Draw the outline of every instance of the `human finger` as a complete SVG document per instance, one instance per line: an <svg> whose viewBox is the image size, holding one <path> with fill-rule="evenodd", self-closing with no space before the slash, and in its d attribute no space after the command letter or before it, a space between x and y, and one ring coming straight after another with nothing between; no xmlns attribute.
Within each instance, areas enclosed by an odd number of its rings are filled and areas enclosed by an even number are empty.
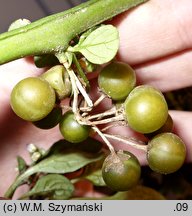
<svg viewBox="0 0 192 216"><path fill-rule="evenodd" d="M118 28L120 36L119 58L123 61L130 63L131 65L140 64L146 62L179 52L186 49L190 48L192 43L192 34L190 30L190 26L192 25L191 13L192 5L192 1L190 0L177 1L169 0L164 1L160 0L151 0L140 6L117 17L113 22Z"/></svg>
<svg viewBox="0 0 192 216"><path fill-rule="evenodd" d="M138 83L141 84L148 84L158 88L163 92L170 91L190 86L192 85L192 50L186 50L188 51L181 52L171 56L162 58L158 60L154 60L150 62L136 66L135 68L137 75Z"/></svg>
<svg viewBox="0 0 192 216"><path fill-rule="evenodd" d="M187 152L187 161L192 161L192 135L191 131L192 127L191 121L192 123L192 112L180 111L173 110L169 112L171 113L170 114L173 119L174 125L174 132L181 137L185 144L186 144Z"/></svg>

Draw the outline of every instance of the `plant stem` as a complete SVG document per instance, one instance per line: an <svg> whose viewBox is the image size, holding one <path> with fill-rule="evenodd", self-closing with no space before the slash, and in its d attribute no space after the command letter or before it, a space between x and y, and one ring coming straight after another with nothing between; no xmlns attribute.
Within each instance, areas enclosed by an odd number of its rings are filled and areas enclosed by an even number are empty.
<svg viewBox="0 0 192 216"><path fill-rule="evenodd" d="M92 101L89 97L89 96L85 90L77 77L74 72L71 68L69 64L65 55L65 53L56 53L55 55L58 59L61 64L63 64L67 71L70 77L71 83L72 83L72 87L74 95L73 106L73 111L75 114L78 110L78 96L79 92L81 93L87 103L89 107L92 107L93 105Z"/></svg>
<svg viewBox="0 0 192 216"><path fill-rule="evenodd" d="M96 119L100 119L107 116L115 115L116 113L116 109L117 108L113 107L111 109L106 111L102 113L97 114L89 116L88 115L88 120Z"/></svg>
<svg viewBox="0 0 192 216"><path fill-rule="evenodd" d="M94 107L98 106L98 105L108 96L102 93L100 97L94 102Z"/></svg>
<svg viewBox="0 0 192 216"><path fill-rule="evenodd" d="M94 102L93 107L87 107L89 106L80 107L80 109L83 113L84 111L83 116L89 115L87 114L92 111L93 108L94 107L98 106L103 100L104 99L108 96L102 93L100 97Z"/></svg>
<svg viewBox="0 0 192 216"><path fill-rule="evenodd" d="M22 174L16 178L16 179L10 187L9 187L4 196L6 198L11 198L13 195L18 186L19 186L30 176L35 173L35 169L32 168L34 167L31 167Z"/></svg>
<svg viewBox="0 0 192 216"><path fill-rule="evenodd" d="M103 22L129 9L146 1L147 0L91 0L66 11L53 15L44 18L30 24L24 27L19 28L12 31L7 32L0 35L0 65L5 63L22 57L29 56L48 54L54 54L60 52L66 51L67 47L68 47L71 40L78 35L94 26Z"/></svg>
<svg viewBox="0 0 192 216"><path fill-rule="evenodd" d="M75 114L78 110L78 96L79 92L77 87L76 85L76 81L74 75L74 74L71 68L69 67L68 62L63 62L63 64L67 71L69 75L71 82L73 93L73 101L72 110Z"/></svg>
<svg viewBox="0 0 192 216"><path fill-rule="evenodd" d="M105 124L113 122L120 121L124 120L124 115L122 114L114 117L109 118L96 121L94 121L90 122L90 125L94 125Z"/></svg>
<svg viewBox="0 0 192 216"><path fill-rule="evenodd" d="M107 127L102 128L101 132L102 131L103 132L108 130L113 127L120 126L126 126L127 125L125 121L118 121L120 122L116 122L106 126Z"/></svg>
<svg viewBox="0 0 192 216"><path fill-rule="evenodd" d="M75 64L76 65L79 76L82 78L85 84L88 89L90 88L89 80L87 78L80 65L75 54L73 54L74 65Z"/></svg>
<svg viewBox="0 0 192 216"><path fill-rule="evenodd" d="M68 73L71 81L73 92L73 102L72 109L73 113L77 113L78 111L78 96L79 92L76 85L74 74L72 70L70 69L68 69Z"/></svg>
<svg viewBox="0 0 192 216"><path fill-rule="evenodd" d="M100 136L106 144L111 152L112 154L116 154L114 148L103 133L95 126L91 127L94 129L92 130L95 130Z"/></svg>
<svg viewBox="0 0 192 216"><path fill-rule="evenodd" d="M75 79L77 87L86 101L89 108L90 106L90 108L93 107L93 103L91 99L90 100L89 96L85 90L77 77L73 71L73 75Z"/></svg>
<svg viewBox="0 0 192 216"><path fill-rule="evenodd" d="M105 137L121 142L122 142L131 146L140 150L142 150L146 152L147 152L147 146L145 145L138 144L142 142L140 141L133 141L132 139L125 137L123 137L119 135L103 134Z"/></svg>

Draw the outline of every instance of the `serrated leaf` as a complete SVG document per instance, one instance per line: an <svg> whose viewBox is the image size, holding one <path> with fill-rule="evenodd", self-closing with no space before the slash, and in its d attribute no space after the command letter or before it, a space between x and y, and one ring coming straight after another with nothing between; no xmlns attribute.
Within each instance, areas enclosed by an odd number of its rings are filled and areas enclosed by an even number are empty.
<svg viewBox="0 0 192 216"><path fill-rule="evenodd" d="M96 155L86 153L84 152L76 151L72 150L72 151L69 150L64 153L57 153L53 154L41 161L35 166L33 168L35 172L55 173L62 173L62 174L66 173L73 172L85 166L90 163L97 161L101 159L103 154L94 154Z"/></svg>
<svg viewBox="0 0 192 216"><path fill-rule="evenodd" d="M109 25L102 25L102 26L93 31L80 43L73 47L72 51L77 52L79 52L84 55L86 59L92 63L97 64L103 64L108 62L114 58L117 52L119 45L119 35L117 30L115 26Z"/></svg>
<svg viewBox="0 0 192 216"><path fill-rule="evenodd" d="M28 197L39 197L39 196L51 199L58 200L65 199L69 199L72 195L74 191L74 187L72 183L65 177L61 175L57 174L49 174L47 175L42 177L38 180L33 188L28 192L24 194L21 198L21 199L25 199Z"/></svg>

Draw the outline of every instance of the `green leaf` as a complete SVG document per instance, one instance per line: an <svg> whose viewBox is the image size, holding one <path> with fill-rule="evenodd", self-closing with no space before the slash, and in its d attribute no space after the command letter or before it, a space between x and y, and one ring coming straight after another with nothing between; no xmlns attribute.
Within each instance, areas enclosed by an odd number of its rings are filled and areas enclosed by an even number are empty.
<svg viewBox="0 0 192 216"><path fill-rule="evenodd" d="M22 157L18 156L17 155L17 159L18 167L17 165L19 173L19 174L23 173L27 168L27 165L25 161Z"/></svg>
<svg viewBox="0 0 192 216"><path fill-rule="evenodd" d="M42 158L41 159L41 160L46 158L53 154L62 153L60 152L65 152L67 150L75 148L76 144L72 143L69 142L63 139L59 140L56 142L44 153Z"/></svg>
<svg viewBox="0 0 192 216"><path fill-rule="evenodd" d="M41 196L39 197L42 197L52 199L54 200L69 199L72 195L74 191L74 187L72 183L65 177L61 175L57 174L49 174L47 175L42 177L38 180L33 188L28 192L23 195L20 199L25 199L28 197L32 197L33 195L33 198Z"/></svg>
<svg viewBox="0 0 192 216"><path fill-rule="evenodd" d="M115 26L109 25L102 25L102 26L91 32L85 39L75 46L74 47L70 47L69 50L73 52L79 52L84 55L87 60L95 64L103 64L108 62L114 58L117 52L119 44L119 35L117 30Z"/></svg>
<svg viewBox="0 0 192 216"><path fill-rule="evenodd" d="M106 186L106 185L103 179L102 175L102 171L103 170L100 169L96 170L91 173L89 174L91 175L88 175L84 178L92 182L94 184L92 185L99 186Z"/></svg>
<svg viewBox="0 0 192 216"><path fill-rule="evenodd" d="M88 152L91 153L97 153L101 151L103 144L99 141L91 137L88 137L87 139L77 145L76 148L82 151Z"/></svg>
<svg viewBox="0 0 192 216"><path fill-rule="evenodd" d="M83 152L71 150L72 151L69 150L65 152L64 153L60 152L53 154L41 161L33 167L34 171L32 172L36 172L55 173L63 173L61 174L72 172L77 170L85 166L90 163L97 161L101 159L103 154L96 154L94 155Z"/></svg>
<svg viewBox="0 0 192 216"><path fill-rule="evenodd" d="M86 179L92 182L94 184L92 185L99 186L106 186L106 185L103 179L102 174L102 165L105 158L104 156L102 159L96 162L90 164L85 167L83 175L80 177Z"/></svg>
<svg viewBox="0 0 192 216"><path fill-rule="evenodd" d="M88 36L88 35L98 28L98 26L93 26L93 27L89 29L82 34L81 35L79 39L78 45L79 44L80 45Z"/></svg>
<svg viewBox="0 0 192 216"><path fill-rule="evenodd" d="M54 154L61 154L66 153L66 151L82 152L86 152L91 154L95 154L100 152L102 147L102 143L95 139L90 137L89 136L86 140L80 143L71 143L63 139L59 140L52 145L42 156L42 158L37 162L39 162L50 156Z"/></svg>
<svg viewBox="0 0 192 216"><path fill-rule="evenodd" d="M42 172L47 173L53 173L62 174L72 172L77 170L91 163L101 160L104 156L104 154L102 153L93 154L85 152L79 151L80 150L74 148L74 144L68 142L63 140L61 140L56 143L43 155L43 159L41 160L33 166L29 167L25 172L18 176L11 186L9 188L5 194L5 197L10 198L13 194L17 187L21 185L24 182L32 175L36 173Z"/></svg>

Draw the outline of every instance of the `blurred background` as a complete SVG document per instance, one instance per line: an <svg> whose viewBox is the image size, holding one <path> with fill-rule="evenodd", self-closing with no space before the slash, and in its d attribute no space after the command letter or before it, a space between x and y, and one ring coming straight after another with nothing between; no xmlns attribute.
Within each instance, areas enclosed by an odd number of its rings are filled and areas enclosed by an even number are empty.
<svg viewBox="0 0 192 216"><path fill-rule="evenodd" d="M74 6L86 1L87 0L0 0L0 5L1 3L0 10L0 33L7 31L8 28L11 23L16 20L20 18L25 18L31 21L34 21L45 16L50 15L57 12L60 12Z"/></svg>

